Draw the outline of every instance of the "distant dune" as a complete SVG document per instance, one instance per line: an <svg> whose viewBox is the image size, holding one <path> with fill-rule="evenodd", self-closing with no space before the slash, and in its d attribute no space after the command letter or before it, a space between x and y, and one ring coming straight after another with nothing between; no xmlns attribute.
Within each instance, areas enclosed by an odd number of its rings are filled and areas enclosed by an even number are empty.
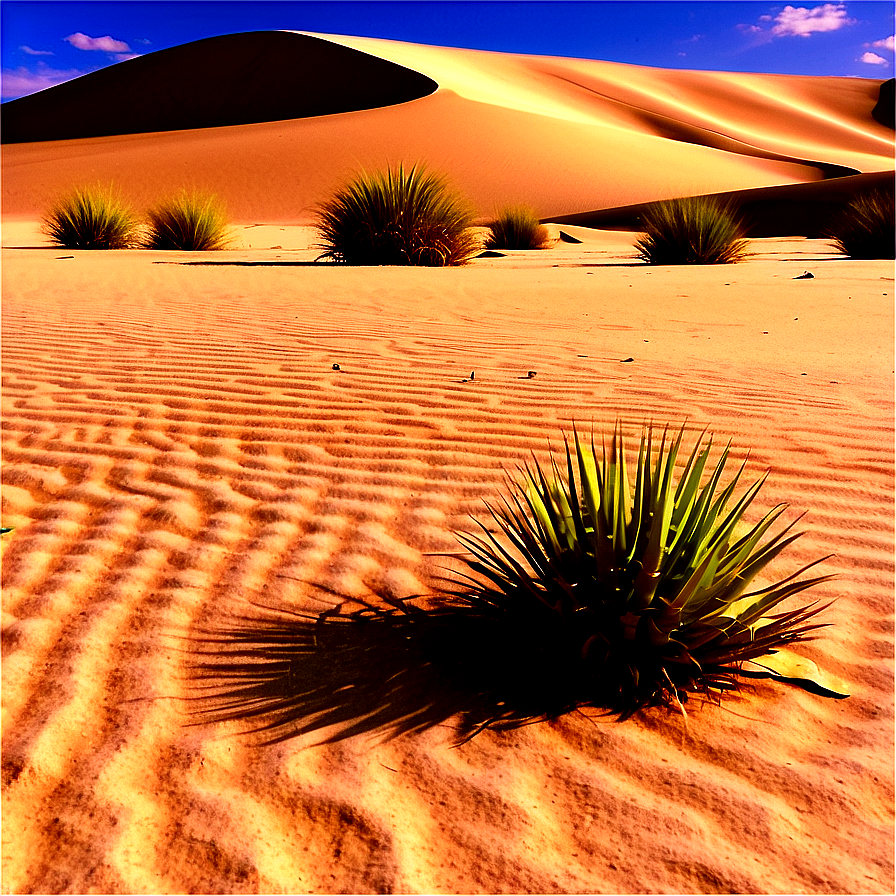
<svg viewBox="0 0 896 896"><path fill-rule="evenodd" d="M135 59L4 105L3 212L5 217L30 218L40 214L56 195L76 183L112 180L139 207L185 185L218 192L239 222L309 223L320 200L359 169L420 160L443 172L473 200L484 219L506 203L527 201L546 219L633 205L675 195L741 191L893 170L893 132L880 113L881 80L665 70L598 61L529 56L425 46L375 39L262 31L212 38Z"/></svg>

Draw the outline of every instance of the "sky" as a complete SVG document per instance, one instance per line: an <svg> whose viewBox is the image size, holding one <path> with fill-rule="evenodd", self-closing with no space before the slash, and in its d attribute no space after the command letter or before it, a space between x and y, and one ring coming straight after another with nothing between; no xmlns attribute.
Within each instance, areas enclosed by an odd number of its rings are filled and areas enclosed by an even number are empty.
<svg viewBox="0 0 896 896"><path fill-rule="evenodd" d="M894 3L889 0L831 2L797 5L719 0L550 0L546 2L511 0L377 0L292 2L287 0L0 0L0 92L3 100L14 99L136 56L211 36L248 31L282 29L378 37L420 43L528 54L587 58L668 68L858 77L884 79L894 77Z"/></svg>

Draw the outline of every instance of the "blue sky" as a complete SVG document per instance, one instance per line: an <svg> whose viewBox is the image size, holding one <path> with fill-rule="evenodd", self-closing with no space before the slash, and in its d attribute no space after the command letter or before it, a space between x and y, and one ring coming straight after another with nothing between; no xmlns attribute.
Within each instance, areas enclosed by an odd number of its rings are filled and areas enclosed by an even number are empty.
<svg viewBox="0 0 896 896"><path fill-rule="evenodd" d="M382 37L415 42L520 53L590 58L660 67L889 78L894 74L894 4L888 0L818 3L727 2L723 0L624 0L592 0L537 2L466 0L454 2L402 0L398 2L319 0L313 2L190 0L0 0L0 55L3 99L12 99L135 56L219 34L272 29L288 29Z"/></svg>

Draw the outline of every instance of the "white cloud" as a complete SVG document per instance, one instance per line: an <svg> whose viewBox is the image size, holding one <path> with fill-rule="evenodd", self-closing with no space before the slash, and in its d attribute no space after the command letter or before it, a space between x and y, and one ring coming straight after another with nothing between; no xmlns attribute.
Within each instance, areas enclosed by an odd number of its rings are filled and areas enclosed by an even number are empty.
<svg viewBox="0 0 896 896"><path fill-rule="evenodd" d="M888 61L882 57L875 53L869 52L865 52L859 59L858 61L863 63L877 65L887 65Z"/></svg>
<svg viewBox="0 0 896 896"><path fill-rule="evenodd" d="M30 47L26 45L22 45L19 49L26 53L27 55L38 56L42 56L55 55L52 51L42 50L37 50Z"/></svg>
<svg viewBox="0 0 896 896"><path fill-rule="evenodd" d="M71 69L67 70L53 69L40 62L36 71L21 67L14 69L4 69L0 75L0 95L4 99L18 98L45 89L81 76L85 71Z"/></svg>
<svg viewBox="0 0 896 896"><path fill-rule="evenodd" d="M100 51L108 53L125 53L130 52L130 47L126 42L114 39L110 35L94 38L80 32L76 32L63 39L68 42L77 49L88 51Z"/></svg>
<svg viewBox="0 0 896 896"><path fill-rule="evenodd" d="M144 54L136 53L121 53L119 54L114 54L113 58L117 62L121 62L136 58Z"/></svg>
<svg viewBox="0 0 896 896"><path fill-rule="evenodd" d="M894 52L894 36L892 35L884 39L865 44L866 47L872 47L886 49Z"/></svg>
<svg viewBox="0 0 896 896"><path fill-rule="evenodd" d="M826 3L812 8L785 6L776 16L764 15L759 17L759 21L766 24L772 23L770 28L766 31L758 25L740 25L741 30L754 34L761 33L768 34L771 38L792 36L809 37L814 33L835 31L855 23L855 20L848 18L845 3Z"/></svg>

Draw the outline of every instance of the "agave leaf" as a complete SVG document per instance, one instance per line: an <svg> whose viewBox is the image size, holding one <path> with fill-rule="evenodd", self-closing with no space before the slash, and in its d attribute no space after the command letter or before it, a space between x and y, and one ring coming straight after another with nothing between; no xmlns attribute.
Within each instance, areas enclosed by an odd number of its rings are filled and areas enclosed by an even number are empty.
<svg viewBox="0 0 896 896"><path fill-rule="evenodd" d="M760 619L766 611L787 597L820 583L832 579L832 575L821 576L810 580L794 581L801 575L828 559L830 555L806 565L789 576L767 587L732 600L720 615L736 619L747 624L751 624ZM797 536L793 536L790 541Z"/></svg>
<svg viewBox="0 0 896 896"><path fill-rule="evenodd" d="M793 523L772 539L757 555L755 549L760 541L774 523L787 508L786 504L780 504L770 511L738 541L730 546L720 569L720 575L735 572L748 580L756 575L775 555L774 550L768 551L780 542ZM798 534L785 541L792 542ZM764 558L757 564L757 556Z"/></svg>
<svg viewBox="0 0 896 896"><path fill-rule="evenodd" d="M833 575L827 575L805 580L790 582L782 587L781 582L761 593L760 599L740 612L736 618L738 622L752 626L760 621L765 614L787 598L807 589L831 580Z"/></svg>
<svg viewBox="0 0 896 896"><path fill-rule="evenodd" d="M661 570L673 508L672 474L676 457L681 441L681 433L671 446L668 455L664 456L666 434L664 430L663 440L660 447L652 486L656 490L652 497L652 506L645 507L650 517L650 533L644 553L641 569L636 578L632 588L631 608L635 610L644 610L651 602L661 579Z"/></svg>
<svg viewBox="0 0 896 896"><path fill-rule="evenodd" d="M740 522L744 513L764 483L766 477L764 476L749 487L728 513L716 529L711 540L710 544L723 543L727 546L733 536L735 529ZM761 533L762 521L750 531L754 532L759 528Z"/></svg>
<svg viewBox="0 0 896 896"><path fill-rule="evenodd" d="M527 472L530 482L530 487L525 490L524 496L537 521L546 546L550 547L556 556L561 552L560 539L562 532L562 518L556 511L549 490L540 467L538 471L541 476L541 484L537 481L531 472Z"/></svg>
<svg viewBox="0 0 896 896"><path fill-rule="evenodd" d="M626 565L630 564L634 558L642 553L643 544L649 532L648 528L650 499L649 462L645 460L645 452L649 459L649 450L648 446L649 432L642 432L636 471L636 479L633 498L631 517L628 526L627 540L630 547L628 554L625 559Z"/></svg>
<svg viewBox="0 0 896 896"><path fill-rule="evenodd" d="M572 547L577 549L582 554L587 554L591 545L591 533L584 517L585 505L584 493L586 486L585 482L580 480L579 487L582 497L576 492L575 477L573 464L568 440L564 439L566 457L568 492L568 501L572 517L573 529L570 536L573 541Z"/></svg>
<svg viewBox="0 0 896 896"><path fill-rule="evenodd" d="M584 458L579 460L580 471L585 471L589 476L593 474L595 512L593 517L594 531L592 543L594 548L596 581L598 586L613 592L617 589L619 560L614 551L612 534L607 525L607 502L606 481L602 465L597 462L596 451L592 440L590 457L584 452ZM604 445L604 458L607 451Z"/></svg>
<svg viewBox="0 0 896 896"><path fill-rule="evenodd" d="M587 452L580 444L578 433L574 431L574 438L579 471L579 479L581 486L583 502L592 522L596 525L600 504L600 496L598 488L597 465L592 437L591 451Z"/></svg>
<svg viewBox="0 0 896 896"><path fill-rule="evenodd" d="M838 677L820 670L814 662L783 648L759 660L750 661L759 668L741 669L741 675L758 679L765 678L794 685L817 695L842 699L850 696L848 685Z"/></svg>
<svg viewBox="0 0 896 896"><path fill-rule="evenodd" d="M688 515L683 520L669 548L666 569L670 577L687 577L702 560L704 548L712 533L719 508L726 498L724 493L717 503L712 500L726 464L730 449L730 444L724 450L710 477ZM733 490L737 477L728 487Z"/></svg>
<svg viewBox="0 0 896 896"><path fill-rule="evenodd" d="M693 600L705 578L712 575L712 571L718 564L722 548L721 544L714 550L707 552L700 565L694 572L678 593L670 602L659 598L664 629L672 630L666 626L676 627L680 626L683 609Z"/></svg>
<svg viewBox="0 0 896 896"><path fill-rule="evenodd" d="M680 480L676 491L675 506L672 525L677 533L680 529L682 521L688 519L690 513L698 494L700 482L712 447L712 440L710 439L698 458L697 454L703 434L696 443Z"/></svg>
<svg viewBox="0 0 896 896"><path fill-rule="evenodd" d="M793 527L791 523L786 529L779 533L756 553L751 556L740 556L740 566L729 564L726 559L724 566L725 572L720 569L716 581L701 594L699 598L689 602L682 615L682 624L689 624L700 618L709 618L715 616L736 616L737 612L732 612L732 606L743 597L743 593L758 573L791 543L801 536L799 532L785 538L786 533Z"/></svg>

